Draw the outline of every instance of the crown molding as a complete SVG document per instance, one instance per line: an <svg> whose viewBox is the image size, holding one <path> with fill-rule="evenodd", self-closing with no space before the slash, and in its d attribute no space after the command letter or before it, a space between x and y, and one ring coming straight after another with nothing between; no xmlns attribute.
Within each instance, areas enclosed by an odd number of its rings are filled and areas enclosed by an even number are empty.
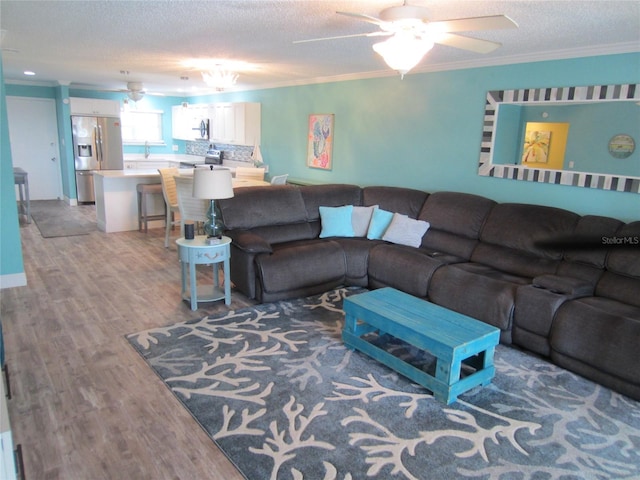
<svg viewBox="0 0 640 480"><path fill-rule="evenodd" d="M524 63L529 63L587 57L606 55L610 55L632 53L640 52L640 43L634 42L626 42L628 43L613 44L590 47L571 49L565 49L517 55L499 57L487 59L480 58L468 61L443 63L430 65L425 65L424 67L412 70L410 73L423 73L485 67L510 65Z"/></svg>

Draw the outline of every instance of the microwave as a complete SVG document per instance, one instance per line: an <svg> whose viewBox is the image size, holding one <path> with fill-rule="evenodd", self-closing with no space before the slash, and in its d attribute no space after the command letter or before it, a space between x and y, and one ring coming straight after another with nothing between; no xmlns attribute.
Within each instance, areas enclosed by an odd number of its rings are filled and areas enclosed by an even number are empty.
<svg viewBox="0 0 640 480"><path fill-rule="evenodd" d="M195 139L209 140L209 119L201 119L192 129L195 134Z"/></svg>

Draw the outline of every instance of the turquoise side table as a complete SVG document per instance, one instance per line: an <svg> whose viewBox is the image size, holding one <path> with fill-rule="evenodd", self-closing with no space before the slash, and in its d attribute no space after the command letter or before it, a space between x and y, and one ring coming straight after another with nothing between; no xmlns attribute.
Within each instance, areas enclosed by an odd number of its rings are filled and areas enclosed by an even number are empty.
<svg viewBox="0 0 640 480"><path fill-rule="evenodd" d="M199 302L210 302L224 299L227 306L231 304L230 256L230 249L231 239L223 236L217 244L208 245L206 235L200 235L191 240L180 238L176 241L178 249L178 256L181 263L182 277L182 287L181 294L183 299L190 302L191 310L197 310ZM196 282L196 264L213 264L213 288L208 286L198 289ZM219 285L219 265L223 264L224 284L224 290ZM187 275L189 279L189 289L187 289Z"/></svg>

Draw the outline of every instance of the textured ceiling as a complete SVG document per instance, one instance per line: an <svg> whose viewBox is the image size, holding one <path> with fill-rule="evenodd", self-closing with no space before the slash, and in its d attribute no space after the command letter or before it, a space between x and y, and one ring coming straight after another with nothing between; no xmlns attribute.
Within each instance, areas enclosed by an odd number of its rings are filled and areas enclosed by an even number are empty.
<svg viewBox="0 0 640 480"><path fill-rule="evenodd" d="M0 20L5 81L9 83L25 82L24 69L36 72L28 81L43 85L69 84L76 88L123 89L128 81L142 81L147 90L172 94L188 95L208 92L198 70L184 65L187 60L223 59L246 62L239 72L237 90L309 83L326 80L371 77L393 74L371 47L378 39L362 37L294 45L295 40L377 31L377 26L334 12L347 11L377 16L383 8L402 4L401 0L367 0L315 1L306 0L124 1L23 1L0 0ZM429 52L413 72L625 52L640 51L640 1L490 1L414 0L408 3L428 7L431 21L504 13L520 24L518 29L464 33L470 36L500 42L503 46L490 54L482 55L439 45Z"/></svg>

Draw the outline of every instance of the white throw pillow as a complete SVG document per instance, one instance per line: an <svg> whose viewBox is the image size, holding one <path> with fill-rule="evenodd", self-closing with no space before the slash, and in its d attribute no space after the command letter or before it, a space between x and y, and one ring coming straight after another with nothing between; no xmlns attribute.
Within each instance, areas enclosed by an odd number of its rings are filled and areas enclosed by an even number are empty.
<svg viewBox="0 0 640 480"><path fill-rule="evenodd" d="M420 246L424 235L430 227L429 222L412 219L405 215L394 213L392 220L382 238L383 240L397 244L411 246L416 248Z"/></svg>
<svg viewBox="0 0 640 480"><path fill-rule="evenodd" d="M372 215L374 210L378 208L378 205L374 205L366 207L360 206L354 206L352 216L352 225L355 237L365 237L367 234Z"/></svg>

